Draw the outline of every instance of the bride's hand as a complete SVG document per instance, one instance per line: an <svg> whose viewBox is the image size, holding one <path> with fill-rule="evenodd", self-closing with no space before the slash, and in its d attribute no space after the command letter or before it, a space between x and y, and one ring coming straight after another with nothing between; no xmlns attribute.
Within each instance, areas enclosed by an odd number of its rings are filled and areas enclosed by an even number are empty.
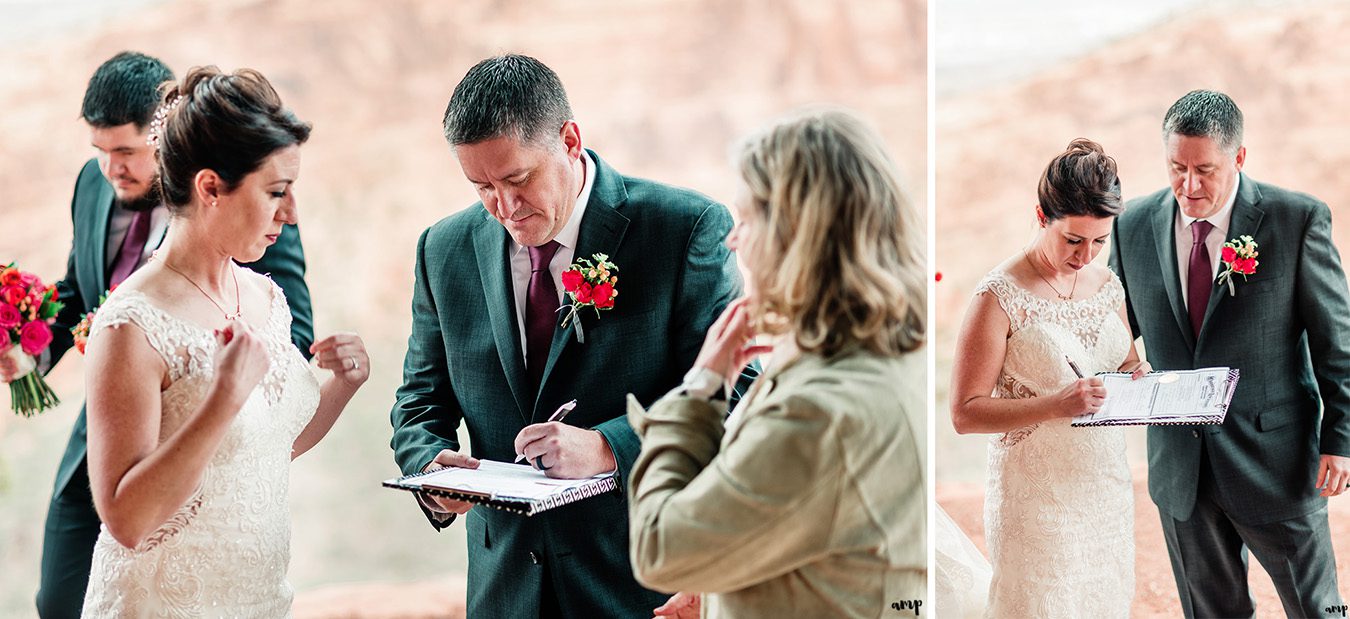
<svg viewBox="0 0 1350 619"><path fill-rule="evenodd" d="M1131 373L1132 380L1137 380L1149 373L1153 371L1153 367L1146 361L1141 360L1133 364L1122 365L1118 371Z"/></svg>
<svg viewBox="0 0 1350 619"><path fill-rule="evenodd" d="M215 332L216 339L220 346L213 357L214 377L213 388L235 405L236 412L267 372L269 364L265 346L246 324L240 321L232 321L226 328Z"/></svg>
<svg viewBox="0 0 1350 619"><path fill-rule="evenodd" d="M1055 396L1060 417L1069 417L1097 412L1103 403L1106 396L1106 392L1102 379L1095 377L1076 379L1062 389Z"/></svg>
<svg viewBox="0 0 1350 619"><path fill-rule="evenodd" d="M368 379L370 368L369 357L362 339L356 333L338 333L311 344L310 351L317 359L319 368L333 370L334 377L354 388L358 388Z"/></svg>

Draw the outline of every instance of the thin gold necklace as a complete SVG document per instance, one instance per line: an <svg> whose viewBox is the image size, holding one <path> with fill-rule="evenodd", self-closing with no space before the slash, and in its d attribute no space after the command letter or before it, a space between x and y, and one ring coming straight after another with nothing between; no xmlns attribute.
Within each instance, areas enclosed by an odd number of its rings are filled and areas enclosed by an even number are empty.
<svg viewBox="0 0 1350 619"><path fill-rule="evenodd" d="M1067 296L1063 294L1046 278L1042 275L1038 267L1030 258L1025 248L1023 254L1026 260L1033 268L1036 273L1052 290L1060 300L1071 300L1076 290L1076 286L1079 273L1075 270L1073 282L1070 292Z"/></svg>
<svg viewBox="0 0 1350 619"><path fill-rule="evenodd" d="M188 276L168 263L167 259L159 258L160 262L167 268L181 276L196 288L214 305L222 312L226 321L232 321L239 318L241 314L240 292L235 269L230 268L236 294L236 307L233 313L229 312L199 285ZM159 256L151 256L156 258Z"/></svg>

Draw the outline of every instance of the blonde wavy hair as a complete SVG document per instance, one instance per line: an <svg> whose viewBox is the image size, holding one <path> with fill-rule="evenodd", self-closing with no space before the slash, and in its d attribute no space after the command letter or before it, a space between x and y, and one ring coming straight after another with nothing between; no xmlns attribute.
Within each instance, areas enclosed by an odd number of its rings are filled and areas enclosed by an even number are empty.
<svg viewBox="0 0 1350 619"><path fill-rule="evenodd" d="M746 140L739 152L739 169L750 194L750 207L760 215L757 238L750 238L746 249L757 268L750 276L757 295L757 318L765 332L793 332L799 349L829 357L856 346L886 356L917 350L924 342L926 325L926 288L925 237L919 214L902 190L894 163L886 153L879 135L856 116L841 110L814 110L778 123Z"/></svg>

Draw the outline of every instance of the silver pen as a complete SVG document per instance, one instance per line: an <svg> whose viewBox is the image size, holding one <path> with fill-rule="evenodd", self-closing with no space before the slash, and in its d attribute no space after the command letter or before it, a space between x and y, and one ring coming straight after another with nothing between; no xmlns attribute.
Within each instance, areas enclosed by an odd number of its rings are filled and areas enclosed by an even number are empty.
<svg viewBox="0 0 1350 619"><path fill-rule="evenodd" d="M1079 367L1076 364L1068 355L1064 355L1066 360L1071 369L1079 379L1085 378Z"/></svg>
<svg viewBox="0 0 1350 619"><path fill-rule="evenodd" d="M546 422L562 422L565 418L577 405L577 400L574 399L563 404L550 415ZM513 462L520 463L526 459L525 454L519 454Z"/></svg>

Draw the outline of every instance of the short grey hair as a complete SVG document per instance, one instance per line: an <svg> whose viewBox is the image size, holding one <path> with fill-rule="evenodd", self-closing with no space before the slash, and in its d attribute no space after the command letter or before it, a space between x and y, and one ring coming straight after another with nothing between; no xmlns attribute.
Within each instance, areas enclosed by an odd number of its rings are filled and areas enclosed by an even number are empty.
<svg viewBox="0 0 1350 619"><path fill-rule="evenodd" d="M1235 154L1242 144L1243 136L1243 115L1234 101L1223 93L1206 90L1193 90L1179 99L1167 110L1162 125L1162 134L1165 142L1171 134L1194 137L1209 137L1224 152Z"/></svg>
<svg viewBox="0 0 1350 619"><path fill-rule="evenodd" d="M451 146L476 143L505 136L514 137L523 144L540 144L550 137L556 137L563 124L573 117L566 93L557 74L535 58L516 54L508 54L483 60L470 69L454 90L443 117L444 135Z"/></svg>

